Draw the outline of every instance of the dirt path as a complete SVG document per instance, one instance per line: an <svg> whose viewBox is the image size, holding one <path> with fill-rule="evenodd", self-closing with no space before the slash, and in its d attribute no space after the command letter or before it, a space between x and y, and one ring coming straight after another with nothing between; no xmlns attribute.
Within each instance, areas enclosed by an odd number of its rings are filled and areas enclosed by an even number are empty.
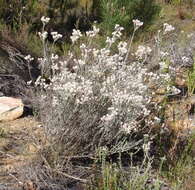
<svg viewBox="0 0 195 190"><path fill-rule="evenodd" d="M20 187L20 183L17 177L17 173L18 169L22 169L28 162L32 160L38 150L38 146L36 144L37 139L41 138L40 134L41 128L38 122L30 116L25 118L21 118L12 122L8 122L0 123L0 190L17 190L21 189Z"/></svg>

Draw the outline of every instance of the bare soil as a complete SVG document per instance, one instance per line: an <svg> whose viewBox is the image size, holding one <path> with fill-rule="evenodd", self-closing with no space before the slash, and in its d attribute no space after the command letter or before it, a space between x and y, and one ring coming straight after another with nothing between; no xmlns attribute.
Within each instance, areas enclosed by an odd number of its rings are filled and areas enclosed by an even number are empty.
<svg viewBox="0 0 195 190"><path fill-rule="evenodd" d="M32 161L36 154L39 149L38 143L36 143L41 137L42 129L37 121L32 117L24 117L26 118L21 118L14 121L0 123L0 190L9 190L11 189L18 190L23 188L24 184L18 180L17 171L22 168L26 165L31 161Z"/></svg>

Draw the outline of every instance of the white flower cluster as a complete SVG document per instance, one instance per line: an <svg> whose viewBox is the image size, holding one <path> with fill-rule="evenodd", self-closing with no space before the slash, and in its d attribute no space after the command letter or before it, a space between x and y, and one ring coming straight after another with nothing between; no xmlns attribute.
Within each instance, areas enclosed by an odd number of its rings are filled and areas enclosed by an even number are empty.
<svg viewBox="0 0 195 190"><path fill-rule="evenodd" d="M70 37L73 43L75 43L81 36L82 38L82 35L80 31L80 30L73 29L72 36Z"/></svg>
<svg viewBox="0 0 195 190"><path fill-rule="evenodd" d="M190 58L185 56L184 57L183 55L182 60L184 63L188 63L190 60Z"/></svg>
<svg viewBox="0 0 195 190"><path fill-rule="evenodd" d="M149 54L153 51L152 50L151 48L147 46L139 45L137 51L136 50L135 54L138 59L144 59L149 55L151 55Z"/></svg>
<svg viewBox="0 0 195 190"><path fill-rule="evenodd" d="M121 41L121 43L120 41L117 47L118 47L119 54L123 55L127 53L128 50L127 47L128 46L127 42L125 42Z"/></svg>
<svg viewBox="0 0 195 190"><path fill-rule="evenodd" d="M86 34L88 37L92 37L91 38L96 36L99 32L99 28L98 28L95 26L93 26L93 30L91 31L87 31Z"/></svg>
<svg viewBox="0 0 195 190"><path fill-rule="evenodd" d="M42 41L45 41L48 35L48 32L46 31L42 31L44 32L40 32L38 33L40 38L41 38Z"/></svg>
<svg viewBox="0 0 195 190"><path fill-rule="evenodd" d="M167 67L166 63L164 61L160 61L162 62L159 62L160 68L162 70L166 69Z"/></svg>
<svg viewBox="0 0 195 190"><path fill-rule="evenodd" d="M168 52L160 51L160 54L161 58L164 58L168 56L170 54Z"/></svg>
<svg viewBox="0 0 195 190"><path fill-rule="evenodd" d="M122 32L124 29L124 28L120 26L117 24L116 23L114 32L112 32L112 37L107 37L106 43L109 45L110 48L112 44L116 42L116 40L121 38L122 34Z"/></svg>
<svg viewBox="0 0 195 190"><path fill-rule="evenodd" d="M54 74L55 72L60 70L59 63L58 62L59 56L52 53L51 56L51 68L53 72Z"/></svg>
<svg viewBox="0 0 195 190"><path fill-rule="evenodd" d="M55 106L59 106L59 97L66 102L74 100L74 105L81 106L95 104L99 101L106 106L106 112L100 119L102 127L109 127L117 123L119 130L128 133L137 130L137 118L141 117L144 118L148 116L150 112L147 108L147 106L150 102L151 98L148 93L148 88L144 82L146 77L146 70L141 63L135 62L129 64L125 61L126 55L128 52L128 43L120 40L123 28L116 24L115 30L112 34L111 38L107 37L107 46L101 49L97 49L88 43L80 45L81 55L77 58L72 59L73 55L68 56L67 60L71 60L74 62L73 66L74 72L69 71L65 65L69 63L67 61L64 65L60 73L55 74L51 80L52 84L48 87L46 84L47 89L54 92L55 96L52 105ZM82 35L79 30L74 30L71 38L74 44ZM90 39L95 37L100 30L93 26L93 31L86 32L86 34ZM117 42L116 40L120 41L117 43L118 53L112 55L110 49L112 44ZM55 65L58 61L58 56L52 54L51 59L54 64L53 69L58 69ZM144 51L142 56L150 53L151 49L148 47L143 47Z"/></svg>
<svg viewBox="0 0 195 190"><path fill-rule="evenodd" d="M35 82L35 86L39 86L43 89L48 89L50 87L49 84L47 84L45 79L40 76L39 76ZM45 97L44 95L43 97ZM41 97L40 96L40 98L41 98Z"/></svg>
<svg viewBox="0 0 195 190"><path fill-rule="evenodd" d="M143 22L139 21L141 20L135 19L133 21L135 31L136 30L143 25Z"/></svg>
<svg viewBox="0 0 195 190"><path fill-rule="evenodd" d="M28 62L30 62L34 60L33 56L32 58L31 55L28 55L23 58Z"/></svg>
<svg viewBox="0 0 195 190"><path fill-rule="evenodd" d="M50 20L50 18L43 16L42 15L41 20L43 24L43 28L42 32L38 32L38 34L42 41L44 42L48 36L48 32L46 31L45 30L45 26ZM62 35L55 31L53 32L51 32L52 37L55 43L58 39L62 38Z"/></svg>
<svg viewBox="0 0 195 190"><path fill-rule="evenodd" d="M176 30L174 29L176 28L171 25L170 24L164 23L163 27L164 25L164 34L166 34L170 32Z"/></svg>
<svg viewBox="0 0 195 190"><path fill-rule="evenodd" d="M49 22L50 20L50 18L48 17L42 16L41 19L42 23L45 24Z"/></svg>
<svg viewBox="0 0 195 190"><path fill-rule="evenodd" d="M62 35L57 32L51 32L52 37L55 43L58 39L62 38Z"/></svg>

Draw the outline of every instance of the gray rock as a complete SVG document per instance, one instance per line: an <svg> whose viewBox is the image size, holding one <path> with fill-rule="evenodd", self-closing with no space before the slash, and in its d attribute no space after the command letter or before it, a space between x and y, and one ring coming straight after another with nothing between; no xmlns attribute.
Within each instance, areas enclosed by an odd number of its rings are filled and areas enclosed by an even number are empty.
<svg viewBox="0 0 195 190"><path fill-rule="evenodd" d="M24 110L24 106L21 99L19 99L8 97L2 96L4 97L0 97L0 122L7 121L9 121L14 120L18 118L22 115Z"/></svg>

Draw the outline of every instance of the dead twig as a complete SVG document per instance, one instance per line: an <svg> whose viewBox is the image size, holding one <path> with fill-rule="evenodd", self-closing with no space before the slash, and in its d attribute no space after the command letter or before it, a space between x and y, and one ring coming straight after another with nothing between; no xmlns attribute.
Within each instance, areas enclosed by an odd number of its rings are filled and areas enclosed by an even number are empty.
<svg viewBox="0 0 195 190"><path fill-rule="evenodd" d="M65 177L76 180L77 181L79 181L86 184L87 182L88 184L88 180L83 179L78 177L73 176L63 172L61 172L57 170L53 170L54 172L64 176Z"/></svg>
<svg viewBox="0 0 195 190"><path fill-rule="evenodd" d="M18 183L18 184L23 186L25 184L19 180L18 179L17 177L11 174L8 175L15 179Z"/></svg>

